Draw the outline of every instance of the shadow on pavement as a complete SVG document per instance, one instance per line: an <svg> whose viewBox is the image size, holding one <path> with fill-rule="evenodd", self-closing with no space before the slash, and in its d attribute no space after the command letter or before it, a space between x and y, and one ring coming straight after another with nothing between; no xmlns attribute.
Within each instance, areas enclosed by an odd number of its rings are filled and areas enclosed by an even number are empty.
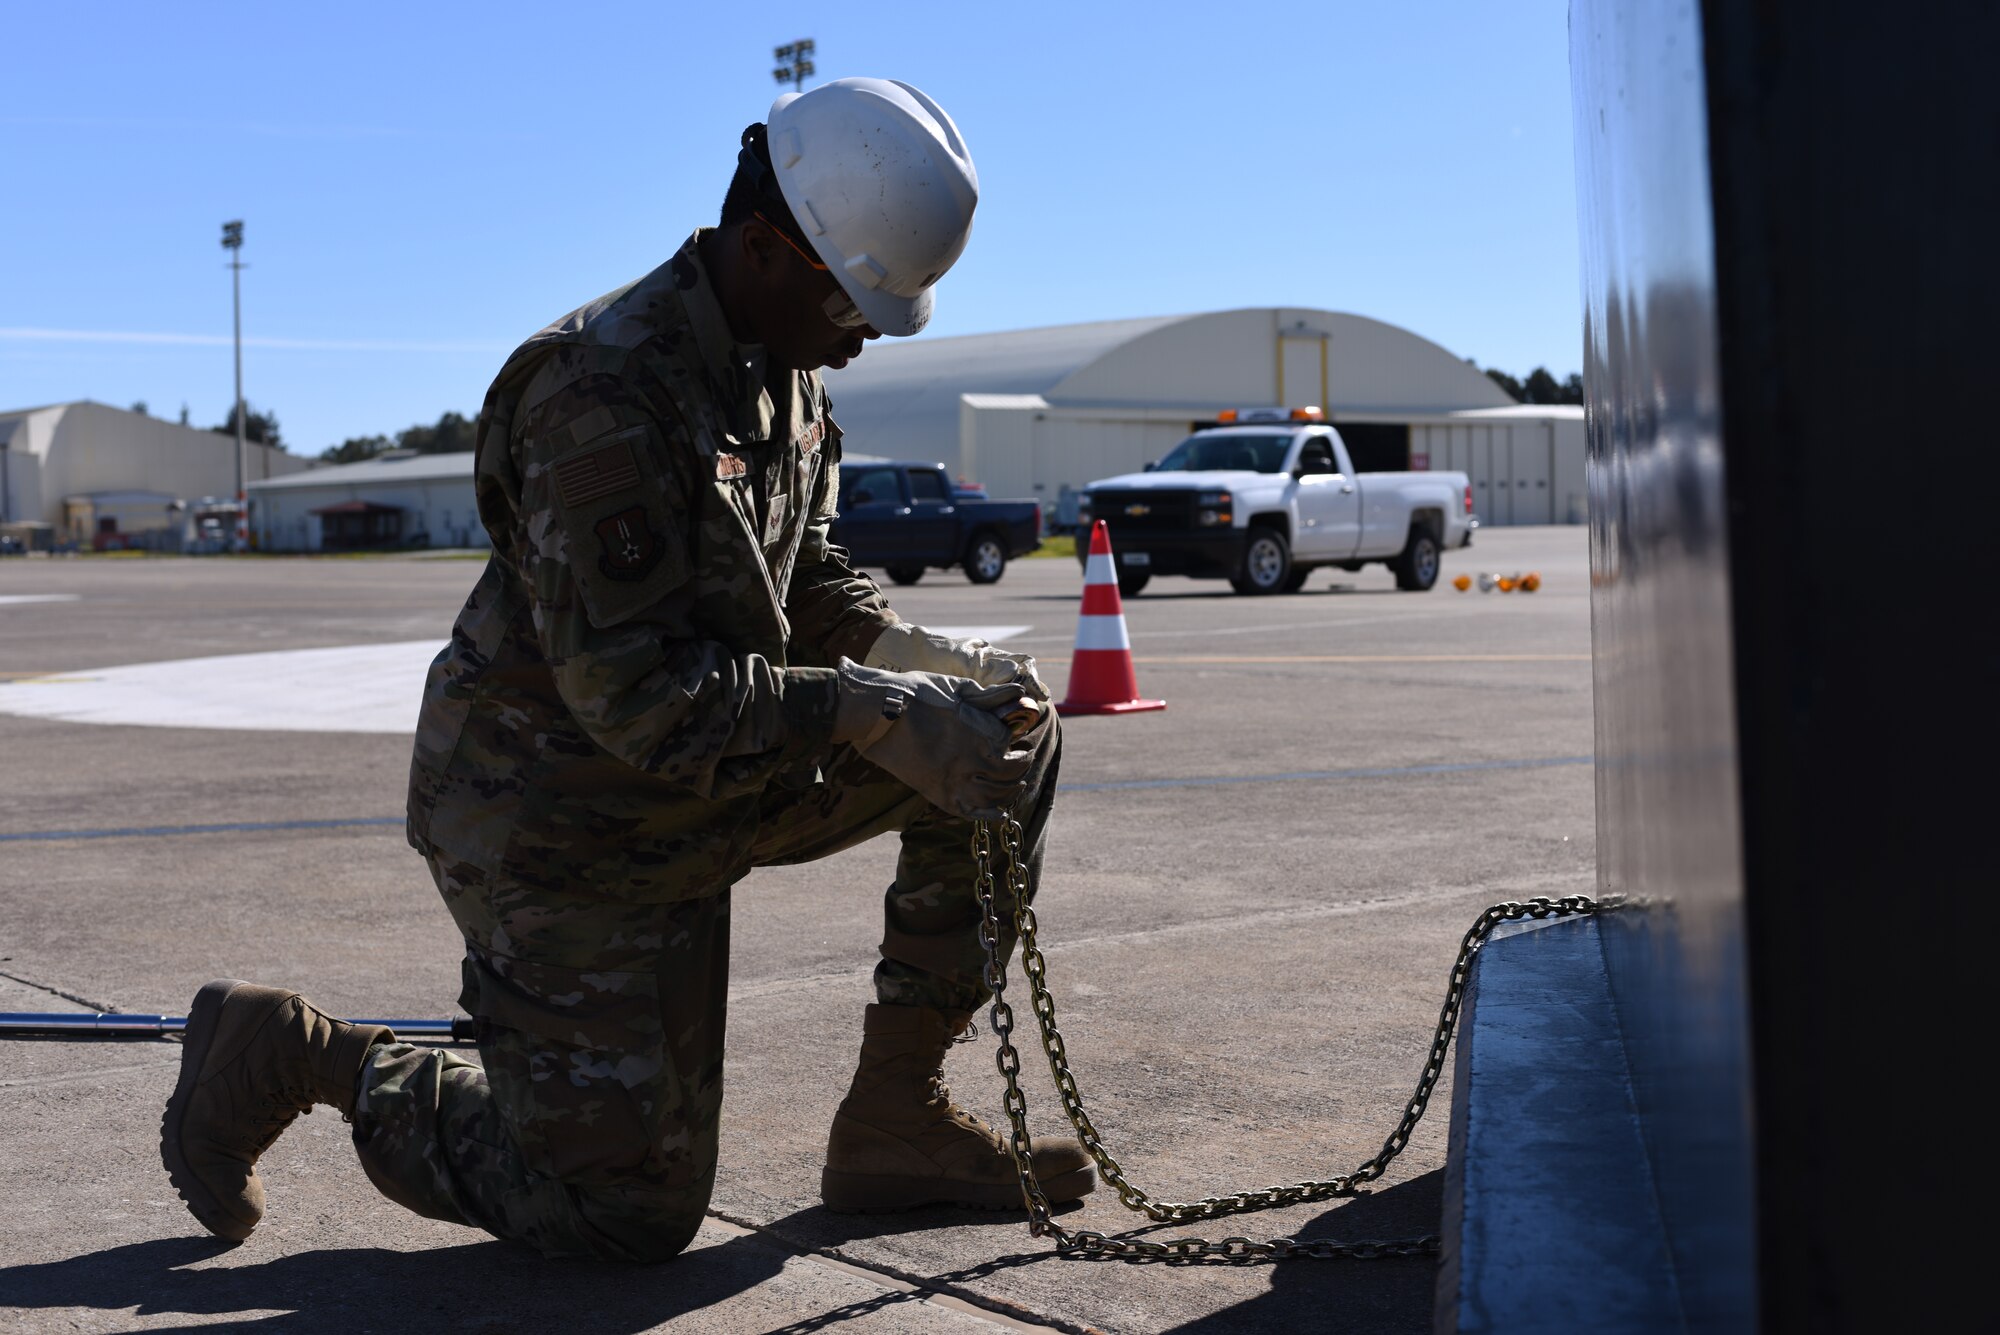
<svg viewBox="0 0 2000 1335"><path fill-rule="evenodd" d="M213 1238L172 1238L132 1244L52 1262L0 1267L0 1310L94 1309L148 1317L241 1315L237 1321L200 1322L202 1331L349 1332L356 1330L506 1332L545 1329L588 1335L625 1335L666 1325L765 1284L800 1253L866 1238L943 1227L966 1219L961 1211L929 1210L881 1216L840 1216L816 1207L776 1220L765 1232L730 1238L656 1266L544 1261L521 1246L489 1239L442 1249L343 1248L289 1254L258 1262L202 1266L238 1250ZM827 1309L780 1331L815 1331L923 1296L887 1290L859 1302ZM1046 1253L1023 1253L947 1274L908 1277L920 1287L951 1287L1021 1264L1053 1259Z"/></svg>
<svg viewBox="0 0 2000 1335"><path fill-rule="evenodd" d="M791 1254L771 1241L751 1235L701 1249L660 1267L635 1267L585 1262L546 1262L516 1245L489 1240L440 1249L347 1248L298 1253L246 1264L194 1268L233 1249L212 1239L166 1239L128 1245L54 1262L0 1268L0 1307L15 1309L96 1309L155 1317L172 1314L206 1318L240 1313L239 1320L199 1324L203 1331L311 1332L420 1331L513 1332L544 1329L595 1335L624 1335L666 1324L753 1288L778 1273Z"/></svg>
<svg viewBox="0 0 2000 1335"><path fill-rule="evenodd" d="M760 1227L800 1251L841 1247L858 1240L948 1228L970 1222L989 1223L1008 1221L1018 1226L1020 1238L1027 1241L1026 1214L1016 1211L975 1211L957 1207L937 1206L879 1214L836 1213L818 1205L797 1210ZM1083 1209L1083 1202L1077 1201L1054 1206L1051 1212L1059 1219ZM1012 1258L1012 1265L1038 1258L1038 1252Z"/></svg>
<svg viewBox="0 0 2000 1335"><path fill-rule="evenodd" d="M1249 1335L1317 1329L1380 1335L1430 1333L1437 1261L1434 1257L1365 1260L1300 1259L1270 1263L1271 1289L1257 1297L1171 1328L1183 1335ZM1304 1242L1324 1237L1344 1242L1397 1239L1438 1233L1442 1214L1443 1170L1438 1168L1413 1180L1342 1203L1300 1227L1293 1236ZM1210 1226L1216 1236L1234 1233L1263 1236L1247 1225L1255 1215L1220 1221L1229 1228Z"/></svg>
<svg viewBox="0 0 2000 1335"><path fill-rule="evenodd" d="M763 1285L803 1251L964 1222L963 1211L929 1210L881 1216L838 1216L815 1206L772 1222L761 1232L698 1248L660 1266L542 1261L523 1247L487 1239L443 1249L344 1248L305 1252L236 1264L203 1265L238 1252L233 1246L206 1238L160 1238L56 1261L0 1267L0 1307L18 1312L75 1309L133 1313L142 1318L223 1318L155 1328L274 1333L375 1331L468 1332L483 1335L547 1328L585 1335L630 1335L686 1318ZM1252 1299L1172 1328L1178 1331L1238 1335L1326 1327L1370 1333L1429 1330L1435 1262L1427 1258L1360 1262L1299 1260L1269 1265L1271 1287ZM1441 1209L1442 1171L1344 1203L1296 1230L1298 1238L1381 1239L1436 1232ZM1126 1286L1144 1286L1151 1272L1198 1269L1205 1263L1135 1263L1067 1258L1035 1246L956 1271L899 1276L922 1290L981 1297L979 1280L1029 1265L1127 1268ZM771 1329L771 1335L802 1335L843 1325L925 1295L887 1289ZM1155 1229L1139 1236L1261 1234L1248 1216L1211 1222L1205 1229ZM811 1297L802 1291L783 1304L795 1311ZM1161 1316L1179 1303L1162 1302Z"/></svg>

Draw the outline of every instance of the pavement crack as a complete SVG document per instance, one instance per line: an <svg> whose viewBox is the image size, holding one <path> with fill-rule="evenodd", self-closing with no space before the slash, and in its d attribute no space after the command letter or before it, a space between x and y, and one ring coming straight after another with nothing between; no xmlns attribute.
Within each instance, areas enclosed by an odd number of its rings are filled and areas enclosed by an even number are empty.
<svg viewBox="0 0 2000 1335"><path fill-rule="evenodd" d="M959 1282L1017 1266L1055 1258L1053 1251L1001 1256L967 1269L933 1277L857 1256L843 1249L800 1241L753 1219L711 1206L705 1213L711 1218L772 1240L795 1255L809 1258L884 1287L884 1295L825 1312L780 1331L804 1333L852 1320L901 1301L913 1300L960 1312L1016 1330L1057 1331L1069 1335L1108 1335L1099 1327L1039 1312L1014 1302L984 1294Z"/></svg>
<svg viewBox="0 0 2000 1335"><path fill-rule="evenodd" d="M1039 947L1046 954L1067 953L1087 948L1139 944L1155 939L1303 922L1431 903L1445 896L1490 895L1494 901L1550 893L1566 881L1594 883L1594 869L1540 876L1531 881L1479 886L1430 886L1400 893L1307 905L1292 905L1155 926L1076 935L1058 939L1044 938ZM784 976L733 986L728 990L732 1003L812 989L873 974L875 965L867 964L845 969Z"/></svg>
<svg viewBox="0 0 2000 1335"><path fill-rule="evenodd" d="M1292 905L1215 918L1204 918L1152 927L1146 927L1088 935L1079 935L1041 945L1044 954L1075 950L1098 945L1140 943L1157 938L1241 928L1289 924L1435 902L1442 896L1485 893L1497 901L1514 898L1517 893L1542 894L1563 880L1594 880L1594 870L1584 869L1574 873L1540 877L1531 882L1512 885L1460 887L1433 886L1394 894L1346 900L1328 904Z"/></svg>
<svg viewBox="0 0 2000 1335"><path fill-rule="evenodd" d="M51 985L38 982L4 970L0 970L0 977L49 994L82 1006L96 1013L118 1013L117 1007Z"/></svg>
<svg viewBox="0 0 2000 1335"><path fill-rule="evenodd" d="M100 1080L106 1077L144 1071L153 1071L177 1065L180 1057L177 1052L172 1058L155 1061L132 1063L44 1075L0 1080L0 1090L12 1090Z"/></svg>

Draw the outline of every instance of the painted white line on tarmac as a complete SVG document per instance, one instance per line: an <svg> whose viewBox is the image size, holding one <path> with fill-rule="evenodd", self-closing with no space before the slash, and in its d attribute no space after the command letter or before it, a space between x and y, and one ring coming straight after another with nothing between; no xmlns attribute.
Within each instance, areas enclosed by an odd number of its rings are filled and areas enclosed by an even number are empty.
<svg viewBox="0 0 2000 1335"><path fill-rule="evenodd" d="M80 595L56 593L54 594L32 594L0 595L0 605L12 605L79 601Z"/></svg>
<svg viewBox="0 0 2000 1335"><path fill-rule="evenodd" d="M121 666L0 682L0 714L93 724L239 730L408 734L414 731L425 674L444 642L420 641L240 654ZM934 628L953 635L1003 641L1027 627L964 626Z"/></svg>
<svg viewBox="0 0 2000 1335"><path fill-rule="evenodd" d="M409 734L413 732L426 669L444 644L438 640L241 654L112 667L0 684L0 713L81 723L215 729Z"/></svg>
<svg viewBox="0 0 2000 1335"><path fill-rule="evenodd" d="M1171 638L1202 638L1299 630L1339 631L1354 626L1391 622L1431 619L1452 614L1440 611L1423 611L1256 625L1169 630L1153 628L1132 632L1133 642ZM1022 638L1022 644L1067 642L1070 637L1049 635ZM1130 614L1128 609L1127 616L1129 626Z"/></svg>

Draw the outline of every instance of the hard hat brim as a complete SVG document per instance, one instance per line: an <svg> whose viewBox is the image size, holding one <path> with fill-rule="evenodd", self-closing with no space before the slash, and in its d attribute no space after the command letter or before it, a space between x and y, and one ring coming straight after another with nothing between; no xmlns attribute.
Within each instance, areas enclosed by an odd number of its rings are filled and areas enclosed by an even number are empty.
<svg viewBox="0 0 2000 1335"><path fill-rule="evenodd" d="M933 308L933 291L927 287L914 298L905 298L877 290L868 289L847 281L839 269L834 269L833 273L842 288L876 331L886 336L901 337L913 335L924 329L930 321Z"/></svg>

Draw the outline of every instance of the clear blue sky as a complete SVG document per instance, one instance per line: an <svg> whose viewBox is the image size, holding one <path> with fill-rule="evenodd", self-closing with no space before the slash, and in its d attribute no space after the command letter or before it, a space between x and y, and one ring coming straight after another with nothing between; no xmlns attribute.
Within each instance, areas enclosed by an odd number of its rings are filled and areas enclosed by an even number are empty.
<svg viewBox="0 0 2000 1335"><path fill-rule="evenodd" d="M0 0L9 61L0 114L0 410L87 397L214 425L231 399L229 286L219 224L245 219L246 398L274 412L297 453L476 408L505 351L552 318L653 268L718 208L742 126L764 118L774 92L769 48L801 35L817 39L820 77L893 76L920 86L952 112L974 153L983 195L968 254L941 284L931 336L1267 304L1328 307L1401 324L1486 367L1578 369L1581 335L1563 0L1512 3L901 6L610 4L45 4Z"/></svg>

